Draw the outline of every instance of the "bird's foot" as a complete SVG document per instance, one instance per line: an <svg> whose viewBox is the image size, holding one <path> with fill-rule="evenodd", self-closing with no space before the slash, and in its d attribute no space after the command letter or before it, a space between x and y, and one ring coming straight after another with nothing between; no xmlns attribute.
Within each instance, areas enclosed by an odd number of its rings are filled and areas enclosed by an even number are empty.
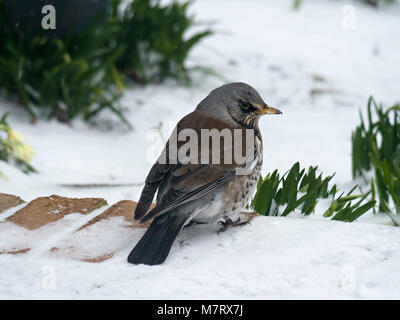
<svg viewBox="0 0 400 320"><path fill-rule="evenodd" d="M236 220L234 221L229 218L225 217L222 217L224 218L224 221L220 221L217 223L221 225L221 226L217 233L218 235L221 231L222 232L226 231L229 226L234 227L236 227L246 225L251 223L248 221L242 221L241 222L240 217Z"/></svg>

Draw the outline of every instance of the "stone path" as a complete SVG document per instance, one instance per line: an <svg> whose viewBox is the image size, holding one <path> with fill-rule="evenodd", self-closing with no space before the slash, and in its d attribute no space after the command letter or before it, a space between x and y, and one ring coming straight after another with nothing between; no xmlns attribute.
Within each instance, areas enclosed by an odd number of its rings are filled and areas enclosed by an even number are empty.
<svg viewBox="0 0 400 320"><path fill-rule="evenodd" d="M110 206L103 198L69 198L53 195L46 197L42 197L26 202L17 196L8 194L0 193L0 254L22 255L27 253L44 254L67 257L88 262L102 262L112 257L121 245L112 237L136 228L147 228L150 222L143 224L134 221L133 216L137 203L129 200L122 200ZM95 238L110 239L106 246L97 242Z"/></svg>
<svg viewBox="0 0 400 320"><path fill-rule="evenodd" d="M0 255L27 255L27 257L47 257L65 259L65 258L93 263L99 263L109 259L118 253L124 253L139 240L152 221L142 224L134 220L134 213L137 203L130 200L122 200L110 206L103 198L70 198L54 195L39 198L26 202L17 196L8 194L0 193ZM257 213L245 213L244 220L250 221Z"/></svg>

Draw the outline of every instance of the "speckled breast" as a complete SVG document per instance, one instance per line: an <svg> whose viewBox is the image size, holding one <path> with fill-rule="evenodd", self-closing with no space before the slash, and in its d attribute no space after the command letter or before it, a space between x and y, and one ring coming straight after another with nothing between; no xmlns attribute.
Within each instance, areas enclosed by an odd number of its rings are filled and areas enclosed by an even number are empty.
<svg viewBox="0 0 400 320"><path fill-rule="evenodd" d="M242 209L248 204L253 193L255 191L260 174L263 160L263 154L262 143L261 139L256 136L255 139L255 157L253 163L248 167L252 168L250 173L246 175L236 175L235 179L227 184L224 199L224 206L223 215L235 214Z"/></svg>

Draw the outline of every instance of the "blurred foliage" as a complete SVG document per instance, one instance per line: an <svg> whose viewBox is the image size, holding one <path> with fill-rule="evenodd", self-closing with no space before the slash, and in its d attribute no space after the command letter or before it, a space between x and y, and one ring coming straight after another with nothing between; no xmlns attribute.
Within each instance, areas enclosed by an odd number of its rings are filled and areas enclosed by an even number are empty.
<svg viewBox="0 0 400 320"><path fill-rule="evenodd" d="M334 175L323 178L322 173L316 176L317 167L310 167L307 171L301 168L298 162L293 165L291 169L281 176L276 169L272 174L270 173L263 179L261 176L258 184L256 193L251 204L255 211L262 215L285 216L297 210L305 215L310 215L314 210L317 204L320 199L326 199L331 197L331 204L324 214L324 218L333 216L332 220L351 222L372 208L375 204L375 200L365 201L370 193L359 195L351 195L357 186L345 195L342 192L337 198L338 190L336 184L330 187L329 184ZM357 200L356 204L351 203L355 200Z"/></svg>
<svg viewBox="0 0 400 320"><path fill-rule="evenodd" d="M31 146L25 145L23 141L23 137L18 131L12 130L6 120L8 114L4 114L0 119L0 161L4 161L8 163L12 164L16 166L26 173L36 172L36 170L29 164L32 158L33 154L33 149ZM4 179L8 179L3 175L0 171L0 177Z"/></svg>
<svg viewBox="0 0 400 320"><path fill-rule="evenodd" d="M151 81L159 82L168 77L189 82L189 70L185 63L192 48L204 38L213 33L209 28L187 36L188 30L196 25L193 17L188 14L189 1L181 2L173 2L169 5L162 5L159 0L134 0L120 14L121 27L117 37L117 44L125 45L123 53L117 61L117 66L121 71L140 83L147 83ZM113 4L115 13L121 1L114 0Z"/></svg>
<svg viewBox="0 0 400 320"><path fill-rule="evenodd" d="M211 30L204 30L186 38L188 29L195 25L193 18L188 16L187 8L190 2L173 2L164 6L157 0L135 0L126 7L124 11L120 10L121 0L110 0L110 17L101 27L96 24L96 18L80 33L68 35L64 38L47 37L43 34L39 36L31 36L29 32L17 33L5 20L4 0L0 0L0 93L16 97L34 119L40 116L54 117L61 121L67 122L78 116L82 116L84 120L89 120L103 110L108 109L117 115L126 125L130 126L123 113L123 109L119 102L123 85L122 73L143 84L152 81L160 81L168 77L189 81L188 70L185 63L191 49L202 39L211 34Z"/></svg>
<svg viewBox="0 0 400 320"><path fill-rule="evenodd" d="M86 121L106 107L122 117L121 109L117 102L119 97L120 77L115 67L115 61L122 51L109 46L109 40L119 30L112 23L108 23L102 27L96 27L94 22L78 34L69 35L63 39L40 36L30 36L29 31L22 33L18 33L1 17L0 22L0 82L0 89L8 94L15 94L33 118L40 116L54 117L61 121L68 121L81 114ZM0 16L4 17L4 2L0 0Z"/></svg>
<svg viewBox="0 0 400 320"><path fill-rule="evenodd" d="M380 5L392 3L393 3L397 0L358 0L365 3L367 3L365 4L371 5L376 7Z"/></svg>
<svg viewBox="0 0 400 320"><path fill-rule="evenodd" d="M293 8L294 10L298 10L302 4L302 0L293 0Z"/></svg>
<svg viewBox="0 0 400 320"><path fill-rule="evenodd" d="M352 159L353 177L362 176L366 179L365 174L373 168L375 176L371 183L371 190L375 195L375 187L379 201L379 211L387 213L392 219L396 223L394 218L390 209L391 201L395 208L397 214L400 214L400 105L394 105L385 112L380 104L379 107L371 96L367 105L367 121L366 123L360 113L361 124L355 130L352 135ZM373 111L376 116L374 120Z"/></svg>

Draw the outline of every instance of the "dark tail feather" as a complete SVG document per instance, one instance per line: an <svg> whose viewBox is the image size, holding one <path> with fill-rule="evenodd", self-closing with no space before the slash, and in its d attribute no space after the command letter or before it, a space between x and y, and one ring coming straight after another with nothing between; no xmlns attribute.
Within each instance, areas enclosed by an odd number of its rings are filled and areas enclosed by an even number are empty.
<svg viewBox="0 0 400 320"><path fill-rule="evenodd" d="M142 193L135 210L134 217L137 220L141 219L146 213L148 210L151 204L154 197L154 195L158 188L159 184L153 183L154 184L148 183L146 183L143 189Z"/></svg>
<svg viewBox="0 0 400 320"><path fill-rule="evenodd" d="M140 264L155 265L163 263L168 255L174 241L176 237L184 225L188 218L188 216L179 215L178 217L175 213L170 213L156 218L152 223L146 232L128 256L128 262L134 264Z"/></svg>

